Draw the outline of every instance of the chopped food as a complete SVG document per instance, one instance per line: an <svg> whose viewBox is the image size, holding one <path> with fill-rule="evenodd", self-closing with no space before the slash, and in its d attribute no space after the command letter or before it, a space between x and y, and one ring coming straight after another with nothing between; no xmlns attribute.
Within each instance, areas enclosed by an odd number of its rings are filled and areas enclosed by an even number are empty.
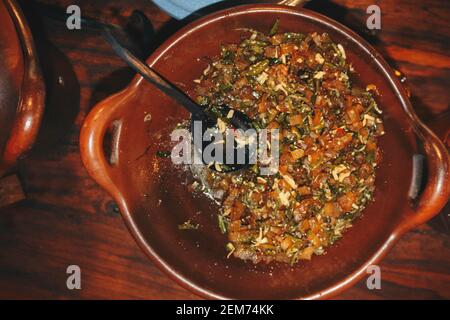
<svg viewBox="0 0 450 320"><path fill-rule="evenodd" d="M229 255L256 263L276 261L293 264L302 259L308 260L314 255L324 254L326 248L334 243L361 213L372 199L375 185L375 170L381 159L381 154L376 139L384 133L381 111L371 93L377 93L376 87L370 83L364 90L353 84L353 69L341 44L334 43L328 34L278 33L279 25L278 21L268 35L252 30L250 36L238 44L223 45L219 56L215 57L197 82L197 101L205 106L225 104L248 115L254 122L256 128L279 128L280 142L280 160L278 174L261 177L257 166L232 173L225 173L209 170L201 183L207 183L209 187L204 189L221 194L221 211L217 219L220 232L227 234L229 243L225 246Z"/></svg>

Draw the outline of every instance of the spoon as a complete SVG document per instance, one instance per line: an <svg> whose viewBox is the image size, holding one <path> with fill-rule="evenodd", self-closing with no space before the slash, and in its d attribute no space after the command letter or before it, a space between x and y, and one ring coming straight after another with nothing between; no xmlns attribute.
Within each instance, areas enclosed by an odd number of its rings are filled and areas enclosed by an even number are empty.
<svg viewBox="0 0 450 320"><path fill-rule="evenodd" d="M191 135L193 138L200 135L202 138L207 130L212 130L209 132L217 132L219 122L228 123L229 129L239 129L245 132L249 129L254 129L252 122L247 115L240 111L232 108L226 105L218 105L202 107L195 102L181 90L165 79L140 59L133 54L120 43L113 33L114 29L105 26L103 29L106 39L118 56L122 58L125 62L145 79L167 95L175 100L191 113ZM232 150L227 150L225 140L217 141L210 139L213 141L196 141L199 139L193 139L195 147L201 156L203 162L211 169L220 172L230 172L242 169L249 166L252 158L248 144L238 143L235 138ZM210 162L205 161L205 150L211 143L222 143L224 152L221 159ZM201 132L196 132L199 127L193 124L201 124ZM233 157L227 156L227 152L233 152ZM214 151L210 154L214 157ZM241 156L237 162L239 153Z"/></svg>

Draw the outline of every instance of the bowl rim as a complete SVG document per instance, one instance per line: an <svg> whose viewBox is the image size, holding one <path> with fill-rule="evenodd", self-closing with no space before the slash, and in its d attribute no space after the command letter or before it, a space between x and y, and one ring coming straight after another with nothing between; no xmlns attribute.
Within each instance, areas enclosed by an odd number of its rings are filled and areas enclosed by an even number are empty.
<svg viewBox="0 0 450 320"><path fill-rule="evenodd" d="M301 18L312 19L342 34L366 52L375 62L394 91L418 136L422 138L427 151L435 166L442 166L442 168L433 168L437 173L433 178L431 191L425 191L427 201L435 201L428 206L419 206L421 210L419 215L411 209L409 213L413 218L395 226L392 232L367 261L362 262L361 266L329 287L304 296L296 297L294 299L321 299L330 298L349 288L362 278L366 272L368 266L375 264L383 258L401 236L412 228L426 221L438 213L445 203L450 193L450 187L445 182L449 175L450 159L446 150L442 143L421 121L414 112L405 89L383 57L363 39L353 31L336 21L321 14L306 9L270 4L252 4L232 7L209 14L188 24L171 36L147 58L147 63L152 67L169 50L180 41L196 30L216 21L234 16L258 12L274 12L282 14L293 14ZM99 163L92 163L93 154L101 152L93 149L93 131L98 137L102 135L101 130L94 127L99 114L106 112L107 104L115 99L122 99L131 91L136 90L143 80L138 74L125 89L117 94L101 102L90 112L83 126L80 139L81 156L86 168L91 176L104 188L110 193L117 202L126 224L139 246L162 271L184 288L202 297L210 299L233 299L217 293L210 289L203 288L179 273L161 258L146 241L132 217L127 204L118 187L114 186L110 178L98 173Z"/></svg>

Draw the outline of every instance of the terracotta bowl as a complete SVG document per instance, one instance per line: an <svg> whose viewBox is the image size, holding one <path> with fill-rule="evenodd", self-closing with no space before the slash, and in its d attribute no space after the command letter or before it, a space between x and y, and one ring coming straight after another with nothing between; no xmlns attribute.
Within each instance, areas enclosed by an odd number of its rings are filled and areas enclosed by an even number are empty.
<svg viewBox="0 0 450 320"><path fill-rule="evenodd" d="M170 159L161 159L155 155L158 150L170 150L169 134L179 121L189 118L183 108L137 76L126 89L99 103L88 116L82 129L80 142L82 159L90 175L115 198L132 236L155 264L183 286L204 297L213 298L266 299L327 298L347 288L366 275L366 267L378 263L402 234L429 219L439 212L449 195L449 157L443 144L416 116L403 88L381 56L356 34L331 19L310 11L274 5L248 5L217 12L192 23L172 36L147 60L148 64L188 93L193 94L194 83L209 62L201 57L217 55L222 43L238 42L245 33L239 28L252 28L267 31L278 17L282 31L305 32L328 32L334 40L346 47L348 59L359 73L364 85L371 83L376 85L381 94L378 101L384 112L386 134L380 141L384 159L378 171L375 201L365 210L363 215L325 255L313 257L311 261L302 261L293 267L281 264L255 265L232 258L226 259L226 237L219 233L216 216L218 208L207 200L192 195L186 187L187 175L171 164ZM428 175L424 190L414 202L410 197L417 181L413 176L413 155L424 153L428 167ZM199 230L182 231L176 226L191 218L202 226Z"/></svg>
<svg viewBox="0 0 450 320"><path fill-rule="evenodd" d="M45 97L45 89L31 33L22 12L14 0L1 0L0 5L0 133L0 178L12 168L20 157L31 148L37 135L44 109Z"/></svg>

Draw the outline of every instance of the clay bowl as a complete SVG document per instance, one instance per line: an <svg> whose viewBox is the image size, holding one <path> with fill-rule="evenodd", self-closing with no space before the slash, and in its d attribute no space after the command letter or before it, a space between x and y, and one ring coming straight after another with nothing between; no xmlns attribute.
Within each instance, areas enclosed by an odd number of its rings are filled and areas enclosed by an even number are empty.
<svg viewBox="0 0 450 320"><path fill-rule="evenodd" d="M375 201L365 210L363 215L325 255L313 257L311 261L302 261L294 267L278 264L254 265L233 258L227 259L225 249L226 237L220 234L216 220L217 207L205 199L193 196L186 186L187 175L171 164L170 159L161 159L155 155L158 150L170 150L170 132L179 121L188 117L181 107L137 76L126 89L99 103L89 114L82 129L80 143L82 159L90 175L113 196L133 237L155 264L183 286L204 297L211 298L267 299L328 298L349 287L367 274L366 269L369 265L378 263L402 234L429 219L439 212L449 195L449 157L443 144L416 116L403 88L381 56L356 34L331 19L310 11L274 5L246 5L214 13L192 23L168 39L146 62L167 78L192 95L195 80L209 63L201 57L217 55L222 43L239 41L244 32L239 28L252 28L268 31L276 18L280 19L280 31L307 32L328 32L335 41L344 45L348 58L359 73L363 84L374 83L382 95L377 99L383 109L386 135L380 141L384 159L378 171ZM424 190L414 202L410 197L417 181L413 176L413 154L424 153L428 167L428 175ZM199 230L181 231L177 226L190 218L202 225Z"/></svg>
<svg viewBox="0 0 450 320"><path fill-rule="evenodd" d="M37 135L44 109L45 97L45 89L31 33L22 12L14 0L1 0L0 5L0 124L0 177L9 171L24 153L30 149Z"/></svg>

